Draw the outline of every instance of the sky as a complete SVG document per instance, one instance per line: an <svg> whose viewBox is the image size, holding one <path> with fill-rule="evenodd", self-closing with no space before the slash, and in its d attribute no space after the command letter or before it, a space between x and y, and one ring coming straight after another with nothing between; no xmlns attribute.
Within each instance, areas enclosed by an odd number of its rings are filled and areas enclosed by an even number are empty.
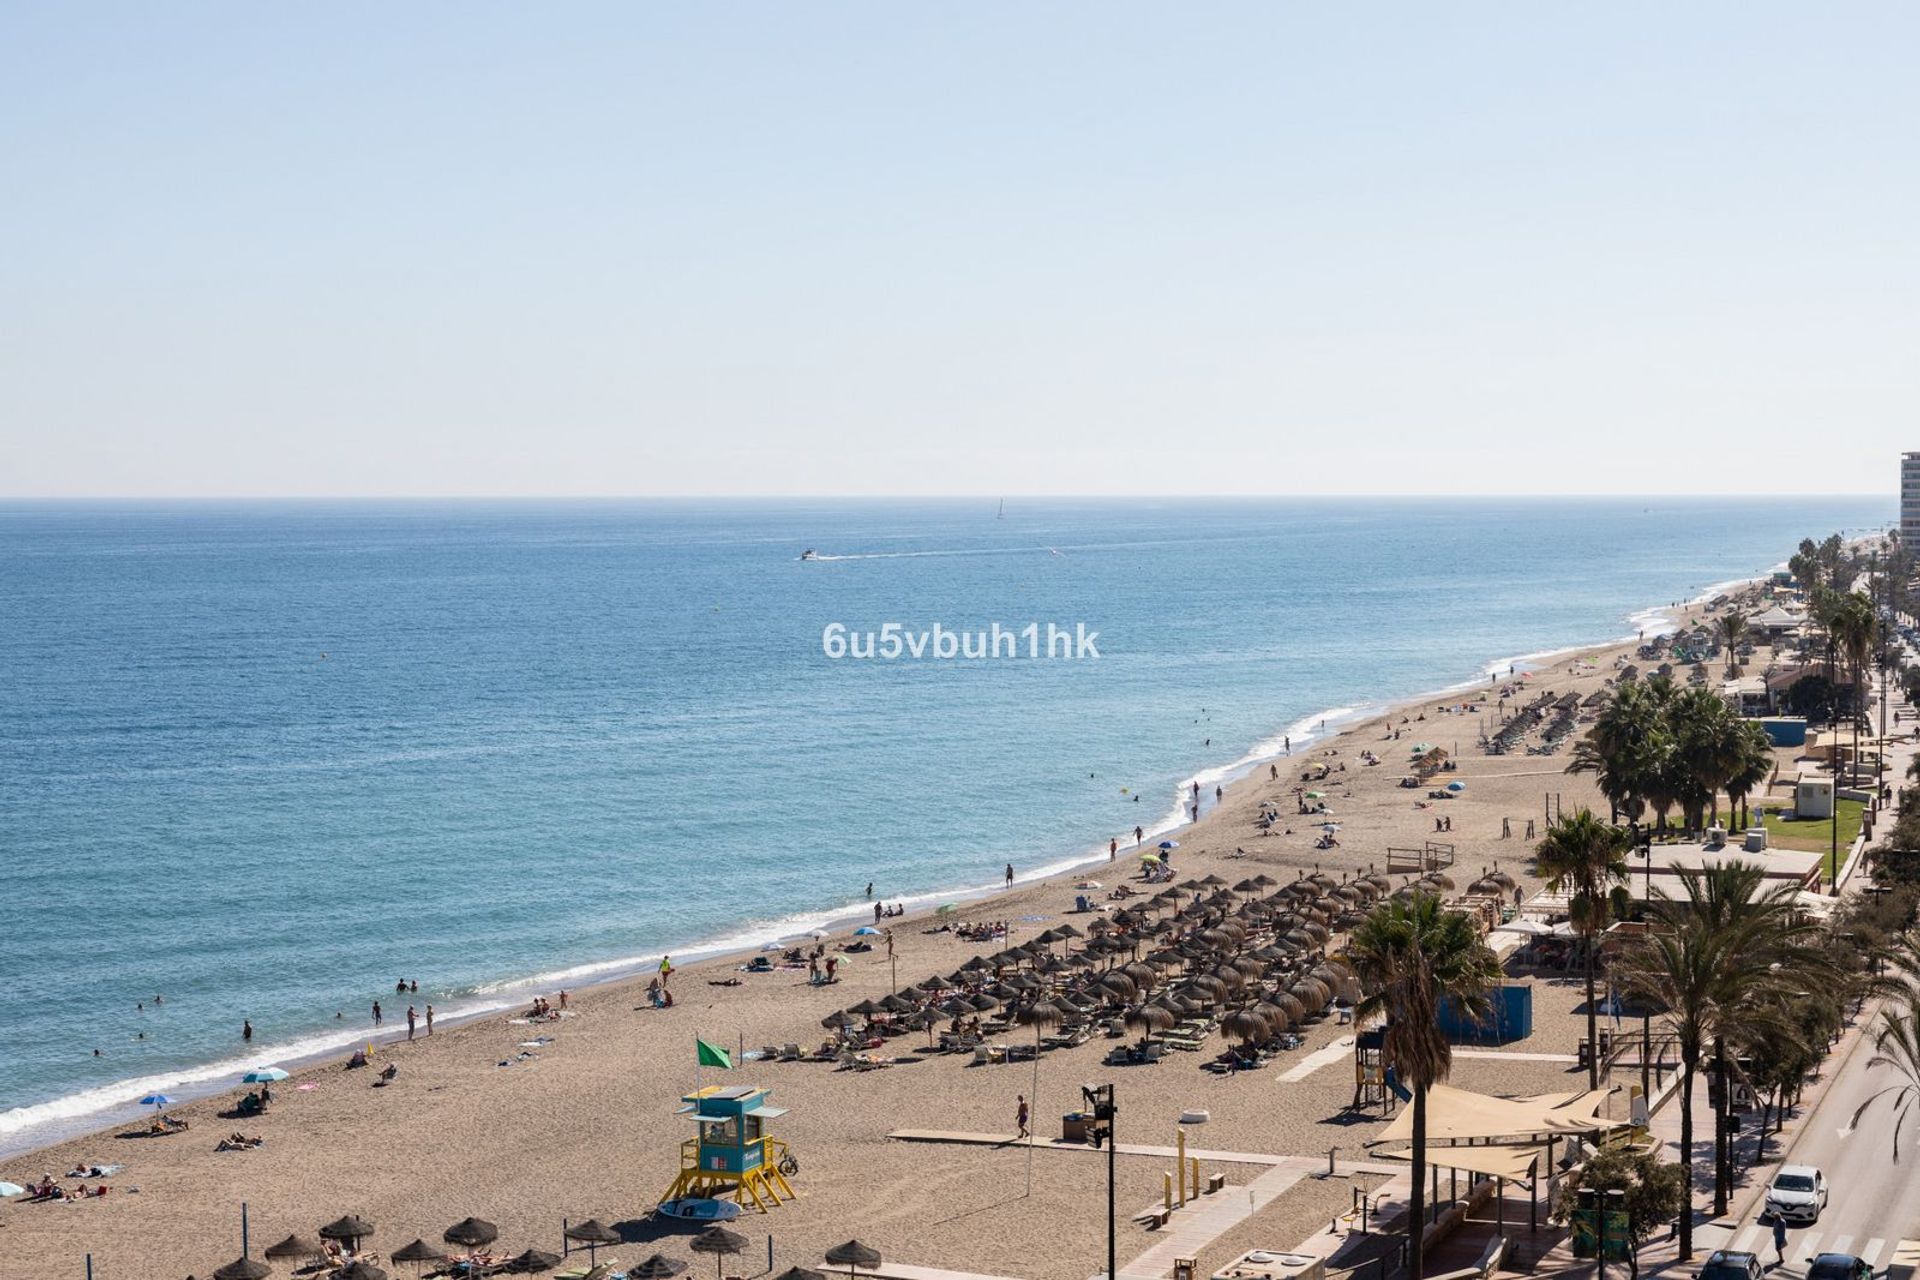
<svg viewBox="0 0 1920 1280"><path fill-rule="evenodd" d="M0 494L15 496L1219 494L1891 492L1901 449L1920 448L1920 6L1888 4L915 4L169 4L0 4Z"/></svg>

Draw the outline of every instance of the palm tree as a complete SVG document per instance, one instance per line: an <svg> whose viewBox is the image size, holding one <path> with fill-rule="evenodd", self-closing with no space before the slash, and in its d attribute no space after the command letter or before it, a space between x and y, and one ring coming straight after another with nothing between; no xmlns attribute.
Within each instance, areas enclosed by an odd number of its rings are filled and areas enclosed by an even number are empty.
<svg viewBox="0 0 1920 1280"><path fill-rule="evenodd" d="M1689 688L1676 695L1668 711L1674 734L1674 755L1680 767L1677 785L1684 803L1688 829L1699 829L1703 809L1710 805L1715 822L1718 815L1718 794L1737 764L1738 734L1734 727L1735 718L1724 698L1704 688Z"/></svg>
<svg viewBox="0 0 1920 1280"><path fill-rule="evenodd" d="M1740 735L1734 757L1734 765L1724 784L1731 806L1739 806L1739 824L1744 828L1749 822L1747 801L1753 791L1767 783L1773 775L1774 761L1772 742L1758 723L1746 720L1736 720Z"/></svg>
<svg viewBox="0 0 1920 1280"><path fill-rule="evenodd" d="M1859 756L1859 721L1862 713L1866 669L1872 653L1877 623L1873 602L1862 593L1855 591L1838 597L1829 619L1834 644L1850 673L1850 698L1849 717L1853 722L1854 749L1853 754L1854 766L1857 771ZM1830 675L1837 681L1837 673L1830 671Z"/></svg>
<svg viewBox="0 0 1920 1280"><path fill-rule="evenodd" d="M1570 817L1563 817L1551 825L1535 850L1537 873L1544 877L1550 891L1567 893L1571 918L1582 939L1586 999L1589 1088L1599 1088L1599 1064L1595 986L1597 939L1618 907L1624 907L1628 877L1627 854L1633 839L1625 829L1599 820L1590 810L1582 808Z"/></svg>
<svg viewBox="0 0 1920 1280"><path fill-rule="evenodd" d="M1367 995L1358 1007L1358 1016L1386 1015L1384 1054L1413 1096L1412 1184L1408 1230L1408 1280L1423 1280L1422 1237L1425 1225L1425 1156L1427 1094L1432 1085L1445 1080L1450 1071L1451 1047L1438 1025L1438 1011L1443 1000L1474 1016L1483 1016L1490 1008L1489 993L1500 978L1500 963L1485 946L1473 922L1464 913L1444 909L1436 896L1416 893L1378 905L1350 936L1348 955Z"/></svg>
<svg viewBox="0 0 1920 1280"><path fill-rule="evenodd" d="M1794 913L1795 887L1788 881L1766 889L1763 868L1737 860L1677 871L1682 891L1678 897L1656 888L1648 905L1649 929L1624 957L1620 972L1628 990L1661 1006L1680 1055L1681 1162L1693 1187L1693 1082L1707 1047L1730 1034L1745 1034L1771 1025L1790 995L1818 980L1826 962L1806 941L1815 928ZM1692 1257L1692 1202L1678 1223L1680 1259ZM1716 1200L1725 1195L1722 1180L1716 1175Z"/></svg>
<svg viewBox="0 0 1920 1280"><path fill-rule="evenodd" d="M1727 649L1727 671L1729 675L1738 674L1737 648L1747 635L1748 623L1747 616L1736 609L1730 609L1716 622L1716 628Z"/></svg>
<svg viewBox="0 0 1920 1280"><path fill-rule="evenodd" d="M1865 1112L1883 1096L1892 1095L1897 1110L1893 1125L1893 1161L1899 1160L1899 1132L1920 1099L1920 992L1908 991L1903 1002L1883 1007L1874 1041L1875 1055L1869 1062L1869 1069L1885 1066L1891 1067L1898 1073L1899 1081L1876 1092L1856 1110L1852 1122L1856 1128Z"/></svg>
<svg viewBox="0 0 1920 1280"><path fill-rule="evenodd" d="M1662 710L1671 685L1658 680L1623 684L1616 688L1601 708L1590 731L1576 743L1566 773L1592 774L1615 819L1623 814L1636 822L1648 806L1647 782L1668 744L1662 733Z"/></svg>

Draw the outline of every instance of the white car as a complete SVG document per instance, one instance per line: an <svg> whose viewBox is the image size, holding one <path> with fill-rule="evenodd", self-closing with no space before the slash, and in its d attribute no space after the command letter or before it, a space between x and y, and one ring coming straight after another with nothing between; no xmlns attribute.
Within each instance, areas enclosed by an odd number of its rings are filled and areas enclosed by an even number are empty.
<svg viewBox="0 0 1920 1280"><path fill-rule="evenodd" d="M1828 1203L1829 1189L1823 1173L1816 1167L1788 1165L1780 1169L1769 1186L1765 1198L1764 1213L1772 1217L1790 1223L1814 1223Z"/></svg>

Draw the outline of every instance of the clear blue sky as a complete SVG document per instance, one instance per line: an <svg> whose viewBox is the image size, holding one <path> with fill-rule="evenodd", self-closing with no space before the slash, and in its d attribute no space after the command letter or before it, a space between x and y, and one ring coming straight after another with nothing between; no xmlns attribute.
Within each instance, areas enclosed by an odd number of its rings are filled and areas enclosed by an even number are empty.
<svg viewBox="0 0 1920 1280"><path fill-rule="evenodd" d="M1920 446L1920 7L1900 4L585 4L7 3L0 4L0 492L15 495L1509 492L1889 490L1899 449Z"/></svg>

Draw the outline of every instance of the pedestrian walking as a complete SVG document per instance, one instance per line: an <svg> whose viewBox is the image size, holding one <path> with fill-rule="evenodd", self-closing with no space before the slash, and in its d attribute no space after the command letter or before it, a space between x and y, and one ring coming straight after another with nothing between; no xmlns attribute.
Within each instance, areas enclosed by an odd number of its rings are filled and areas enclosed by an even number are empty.
<svg viewBox="0 0 1920 1280"><path fill-rule="evenodd" d="M372 1003L372 1019L375 1026L381 1025L382 1021L382 1011L380 1003L377 1000Z"/></svg>
<svg viewBox="0 0 1920 1280"><path fill-rule="evenodd" d="M1773 1230L1773 1241L1776 1252L1776 1265L1783 1265L1785 1261L1785 1250L1788 1236L1786 1223L1783 1216L1775 1214Z"/></svg>
<svg viewBox="0 0 1920 1280"><path fill-rule="evenodd" d="M426 1033L429 1037L433 1034L433 1026L435 1014L434 1008L431 1004L427 1004L425 1013Z"/></svg>
<svg viewBox="0 0 1920 1280"><path fill-rule="evenodd" d="M412 1041L415 1037L417 1021L417 1013L415 1008L409 1004L406 1015L408 1031L407 1032L408 1040Z"/></svg>
<svg viewBox="0 0 1920 1280"><path fill-rule="evenodd" d="M1030 1118L1029 1107L1024 1095L1017 1095L1017 1105L1016 1118L1018 1139L1027 1139L1030 1135L1029 1122Z"/></svg>
<svg viewBox="0 0 1920 1280"><path fill-rule="evenodd" d="M1011 863L1007 863L1005 870L1005 883L1010 886L1014 883L1014 869Z"/></svg>

